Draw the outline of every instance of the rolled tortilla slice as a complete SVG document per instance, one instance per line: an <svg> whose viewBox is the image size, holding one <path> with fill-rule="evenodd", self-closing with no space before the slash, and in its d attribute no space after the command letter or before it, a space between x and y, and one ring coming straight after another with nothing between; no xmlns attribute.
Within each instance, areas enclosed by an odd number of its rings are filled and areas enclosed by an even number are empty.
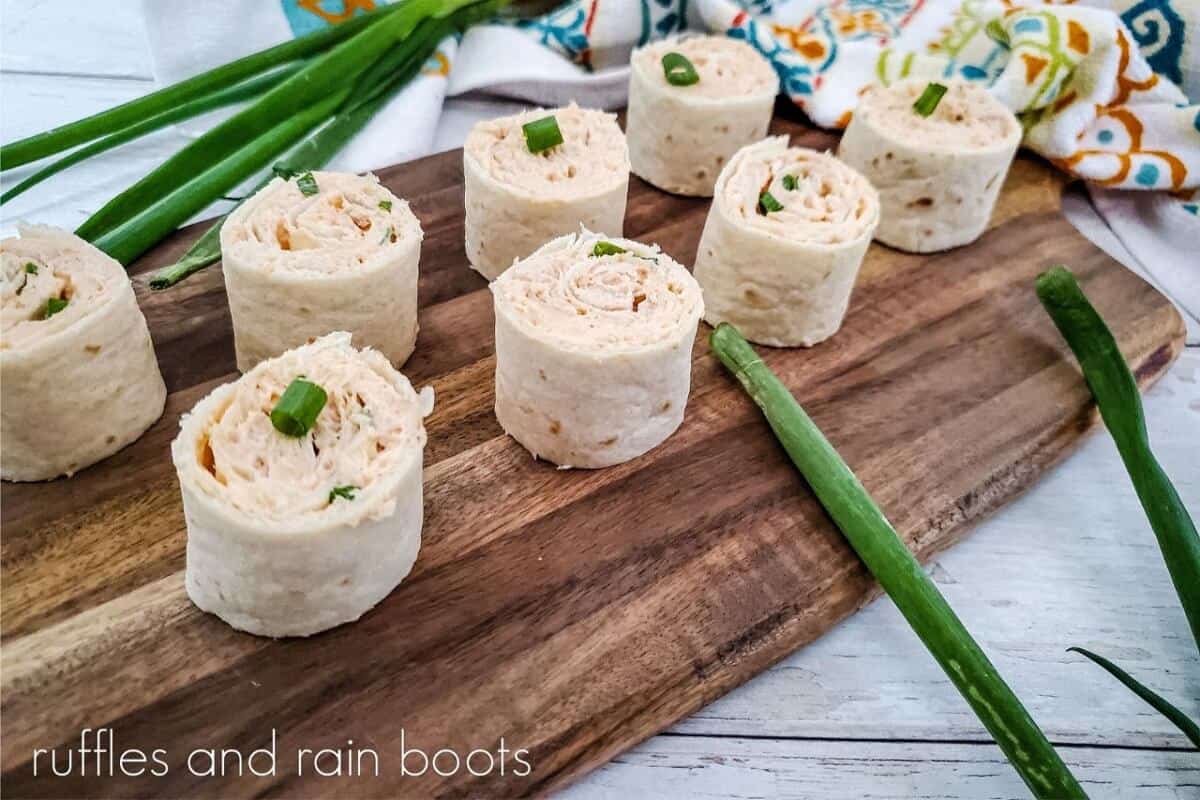
<svg viewBox="0 0 1200 800"><path fill-rule="evenodd" d="M395 365L403 365L414 349L417 332L417 285L422 229L407 203L383 187L374 175L316 172L287 180L276 178L231 214L220 231L223 266L233 325L238 368L245 373L259 362L335 330L350 331L356 346L376 348Z"/></svg>
<svg viewBox="0 0 1200 800"><path fill-rule="evenodd" d="M830 154L789 146L786 136L769 138L740 150L721 173L699 245L694 273L704 292L707 321L714 326L724 321L734 324L750 341L771 346L810 346L833 335L840 328L860 266L880 218L878 194L864 177ZM770 211L759 202L765 190L782 208Z"/></svg>
<svg viewBox="0 0 1200 800"><path fill-rule="evenodd" d="M68 476L114 453L140 437L161 415L167 395L146 323L125 270L119 263L77 236L46 226L21 226L20 237L0 241L3 278L0 335L0 476L9 481L33 481Z"/></svg>
<svg viewBox="0 0 1200 800"><path fill-rule="evenodd" d="M599 468L624 462L644 453L664 441L682 422L690 385L691 352L703 305L699 288L687 270L655 247L585 231L553 240L508 270L493 285L496 324L496 415L504 430L534 454L563 467Z"/></svg>
<svg viewBox="0 0 1200 800"><path fill-rule="evenodd" d="M612 114L571 105L564 108L535 110L476 124L464 144L465 212L465 248L471 266L490 280L551 239L585 227L619 234L623 229L629 174L629 161L625 138ZM553 114L563 137L563 143L540 153L530 152L521 126Z"/></svg>
<svg viewBox="0 0 1200 800"><path fill-rule="evenodd" d="M687 36L652 43L633 52L626 127L632 172L664 191L711 198L720 170L740 148L765 137L778 91L778 77L768 61L747 43L724 36ZM693 64L699 80L692 85L678 86L667 82L662 61L663 56L673 52L682 54Z"/></svg>
<svg viewBox="0 0 1200 800"><path fill-rule="evenodd" d="M875 237L878 241L908 252L934 252L967 244L978 238L985 230L1007 172L1021 140L1021 126L1013 114L979 85L959 80L947 81L947 92L930 117L920 116L912 107L929 83L922 79L907 79L888 87L874 86L864 93L839 146L839 157L866 175L881 195L882 218Z"/></svg>
<svg viewBox="0 0 1200 800"><path fill-rule="evenodd" d="M306 636L358 618L390 593L409 572L419 550L422 521L422 454L426 438L422 418L432 410L432 389L419 394L379 351L353 349L350 333L337 332L263 362L236 381L217 388L184 417L171 449L182 493L187 529L186 591L196 605L241 630L264 636ZM288 385L299 376L324 388L328 399L310 431L298 439L275 430L269 414Z"/></svg>

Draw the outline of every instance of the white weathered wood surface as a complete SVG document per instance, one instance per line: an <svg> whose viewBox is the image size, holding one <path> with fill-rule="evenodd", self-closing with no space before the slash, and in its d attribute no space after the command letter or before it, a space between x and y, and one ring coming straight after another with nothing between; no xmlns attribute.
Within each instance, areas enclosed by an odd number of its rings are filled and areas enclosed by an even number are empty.
<svg viewBox="0 0 1200 800"><path fill-rule="evenodd" d="M1098 434L1031 491L992 518L930 567L939 586L1095 797L1200 797L1200 757L1177 731L1066 646L1076 643L1107 654L1195 717L1200 717L1200 662L1151 533L1108 435ZM576 798L675 797L1020 797L1024 790L982 728L886 598L763 675L584 780L563 795ZM149 91L152 79L137 0L91 3L52 0L38 4L2 0L0 17L0 138L5 142L85 115ZM18 218L72 228L112 195L160 162L185 140L176 132L165 131L58 176L0 211L0 229L9 234ZM1192 346L1145 401L1156 452L1194 514L1200 505L1200 349ZM497 112L485 101L457 103L437 141L443 147L457 146L470 121ZM1189 345L1200 344L1200 324L1189 318ZM1086 198L1073 197L1073 215L1087 215Z"/></svg>

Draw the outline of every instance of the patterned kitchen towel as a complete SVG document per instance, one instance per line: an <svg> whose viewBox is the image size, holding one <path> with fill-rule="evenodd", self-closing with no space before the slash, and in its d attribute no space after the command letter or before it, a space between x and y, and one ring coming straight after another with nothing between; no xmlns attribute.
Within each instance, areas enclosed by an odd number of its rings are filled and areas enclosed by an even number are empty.
<svg viewBox="0 0 1200 800"><path fill-rule="evenodd" d="M750 42L771 59L782 79L785 92L821 127L845 127L863 86L910 76L936 78L959 77L988 83L995 96L1020 115L1026 127L1025 144L1073 174L1103 185L1123 188L1176 190L1200 186L1200 104L1190 104L1182 88L1185 73L1193 83L1200 60L1196 31L1200 29L1200 4L1168 0L1093 0L1064 4L1027 0L786 0L746 3L729 0L698 0L707 25Z"/></svg>
<svg viewBox="0 0 1200 800"><path fill-rule="evenodd" d="M332 168L363 171L430 153L446 96L482 91L544 105L558 105L573 99L590 106L618 109L625 101L631 48L686 29L707 27L749 41L773 62L787 95L820 126L844 128L863 86L904 76L961 77L986 82L997 96L1023 117L1026 145L1095 187L1172 190L1172 194L1092 191L1114 230L1133 231L1122 237L1143 263L1175 264L1164 269L1183 269L1181 253L1200 250L1200 220L1187 193L1200 183L1200 0L737 0L570 0L538 18L474 27L459 41L447 39L422 75L394 99L334 162ZM384 0L224 0L217 14L209 4L142 1L157 78L167 84L240 56L364 12ZM212 115L190 123L192 133L212 123ZM1186 303L1195 315L1200 300Z"/></svg>

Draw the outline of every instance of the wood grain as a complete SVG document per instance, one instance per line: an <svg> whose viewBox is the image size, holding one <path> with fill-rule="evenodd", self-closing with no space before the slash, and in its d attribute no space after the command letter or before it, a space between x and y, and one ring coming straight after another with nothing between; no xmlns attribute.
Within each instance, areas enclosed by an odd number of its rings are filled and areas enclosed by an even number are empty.
<svg viewBox="0 0 1200 800"><path fill-rule="evenodd" d="M536 793L563 784L714 699L832 627L872 597L873 584L783 455L751 403L707 353L703 326L694 353L693 390L684 425L667 443L639 460L600 472L556 471L503 436L492 415L491 296L463 257L460 153L456 151L382 171L383 182L410 200L424 227L420 343L405 371L417 385L432 383L440 401L428 424L425 542L413 576L362 621L307 640L270 642L237 633L191 607L182 590L184 524L167 447L182 413L214 386L234 377L230 328L219 269L210 269L170 293L145 292L146 273L178 255L199 232L184 230L132 268L171 395L165 415L139 443L68 481L3 487L2 599L3 789L6 796L347 795L370 797ZM763 351L923 560L952 543L975 521L1029 485L1097 423L1086 386L1032 292L1033 277L1051 263L1069 263L1112 326L1143 386L1160 376L1183 346L1183 323L1165 298L1084 240L1059 213L1060 179L1037 159L1023 157L1014 165L991 230L971 248L923 258L872 246L842 333L815 350ZM77 745L81 727L114 727L121 747L168 747L169 774L161 778L32 778L32 749ZM661 194L634 180L625 235L657 242L685 265L693 259L707 203ZM402 777L399 771L400 734L423 749L529 748L532 775ZM183 764L191 747L261 747L274 727L279 731L280 771L273 778L196 778ZM291 755L297 747L338 747L350 738L380 750L381 777L336 779L297 774ZM811 146L828 146L832 138L781 120L776 128Z"/></svg>

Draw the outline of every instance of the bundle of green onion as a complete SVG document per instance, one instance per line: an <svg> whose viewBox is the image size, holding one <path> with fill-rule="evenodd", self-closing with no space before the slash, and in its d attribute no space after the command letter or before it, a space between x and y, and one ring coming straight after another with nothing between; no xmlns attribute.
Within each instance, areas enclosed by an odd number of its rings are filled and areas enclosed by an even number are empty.
<svg viewBox="0 0 1200 800"><path fill-rule="evenodd" d="M170 124L233 103L251 100L243 109L202 135L94 213L75 232L124 264L128 264L190 218L284 156L277 168L291 175L323 167L422 66L445 36L495 14L511 0L403 0L333 27L261 51L101 113L1 147L0 170L12 169L83 145L34 173L0 197L3 203L74 164ZM219 259L219 221L175 264L157 273L150 284L163 289Z"/></svg>

